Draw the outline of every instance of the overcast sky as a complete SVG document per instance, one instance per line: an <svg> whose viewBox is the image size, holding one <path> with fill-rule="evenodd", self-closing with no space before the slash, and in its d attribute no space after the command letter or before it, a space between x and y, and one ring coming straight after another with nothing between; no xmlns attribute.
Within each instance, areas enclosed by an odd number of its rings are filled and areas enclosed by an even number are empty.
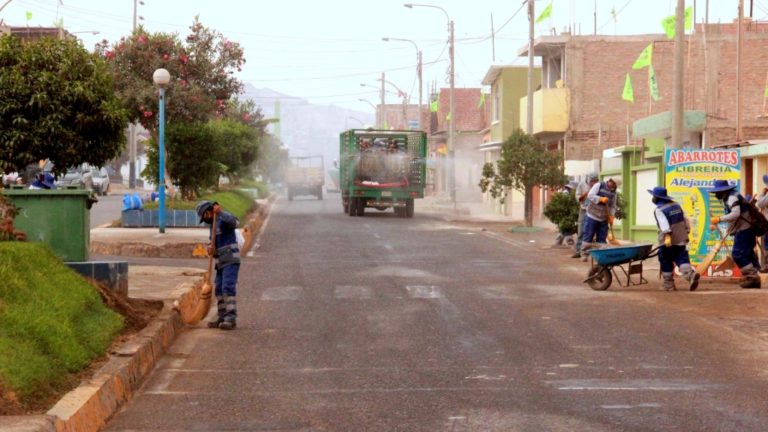
<svg viewBox="0 0 768 432"><path fill-rule="evenodd" d="M269 0L144 0L137 13L144 18L141 22L149 31L177 32L184 36L196 14L204 24L243 44L247 62L240 78L258 88L267 87L283 93L308 98L312 103L331 104L364 111L372 110L361 98L377 104L378 90L360 84L375 86L382 71L386 73L386 79L412 96L411 103L418 103L415 47L408 42L382 41L382 37L412 39L424 53L424 98L433 86L447 87L448 53L446 48L448 36L446 15L438 9L424 7L404 8L402 0ZM526 43L528 26L523 0L447 0L427 3L444 8L455 23L456 39L456 87L478 87L491 64L527 64L527 59L517 57L518 50ZM60 16L69 32L99 31L98 35L77 33L89 50L97 40L106 39L113 42L132 31L133 0L11 0L0 15L8 25L49 26ZM661 33L660 19L674 13L675 0L597 0L597 33L613 34ZM536 35L550 34L553 28L559 33L572 26L575 33L592 34L594 25L595 0L553 0L552 17L536 25ZM710 0L709 22L731 22L737 15L737 0ZM768 19L768 0L754 0L754 18ZM703 21L705 0L697 0L697 22ZM495 63L491 41L491 15L496 29ZM551 0L536 0L537 16ZM395 102L396 94L387 94L388 102ZM617 20L612 19L611 10L617 11ZM27 22L27 11L33 14Z"/></svg>

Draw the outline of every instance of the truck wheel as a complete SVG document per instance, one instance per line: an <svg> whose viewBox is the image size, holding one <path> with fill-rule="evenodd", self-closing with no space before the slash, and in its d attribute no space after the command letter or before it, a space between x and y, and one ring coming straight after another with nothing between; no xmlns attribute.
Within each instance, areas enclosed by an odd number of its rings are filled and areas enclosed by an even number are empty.
<svg viewBox="0 0 768 432"><path fill-rule="evenodd" d="M353 197L350 197L347 203L347 207L346 212L349 216L353 217L357 215L357 198Z"/></svg>
<svg viewBox="0 0 768 432"><path fill-rule="evenodd" d="M361 197L358 200L357 212L357 216L363 217L365 214L366 202L365 198Z"/></svg>
<svg viewBox="0 0 768 432"><path fill-rule="evenodd" d="M349 203L347 199L347 201L343 200L342 201L342 205L344 213L348 214L349 212Z"/></svg>
<svg viewBox="0 0 768 432"><path fill-rule="evenodd" d="M399 218L405 217L404 208L405 207L394 207L394 212L396 217L401 217Z"/></svg>
<svg viewBox="0 0 768 432"><path fill-rule="evenodd" d="M410 198L406 200L405 215L405 217L410 218L412 218L414 214L414 199Z"/></svg>

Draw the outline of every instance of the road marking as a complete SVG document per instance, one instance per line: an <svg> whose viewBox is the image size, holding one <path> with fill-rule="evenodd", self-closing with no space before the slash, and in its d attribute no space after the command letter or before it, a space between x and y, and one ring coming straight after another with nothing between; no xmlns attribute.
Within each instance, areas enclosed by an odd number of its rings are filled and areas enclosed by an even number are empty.
<svg viewBox="0 0 768 432"><path fill-rule="evenodd" d="M528 243L523 241L515 240L501 234L494 233L492 232L486 231L482 234L490 237L508 244L520 247L527 247Z"/></svg>
<svg viewBox="0 0 768 432"><path fill-rule="evenodd" d="M269 288L264 291L261 296L261 300L266 301L274 301L297 300L301 294L302 288L297 286L287 286L283 287L275 287Z"/></svg>
<svg viewBox="0 0 768 432"><path fill-rule="evenodd" d="M334 294L335 298L340 299L370 299L372 296L372 291L370 287L364 286L348 286L339 286L335 287Z"/></svg>
<svg viewBox="0 0 768 432"><path fill-rule="evenodd" d="M639 403L641 404L629 405L601 405L600 407L604 409L622 409L645 408L660 408L662 404L656 403Z"/></svg>
<svg viewBox="0 0 768 432"><path fill-rule="evenodd" d="M413 285L407 285L406 288L408 295L412 298L435 299L444 297L439 287L437 286Z"/></svg>
<svg viewBox="0 0 768 432"><path fill-rule="evenodd" d="M720 386L685 380L638 379L586 379L582 380L567 380L545 381L547 384L555 386L558 390L571 391L583 391L587 390L592 391L596 390L605 391L690 391L705 390L715 388Z"/></svg>
<svg viewBox="0 0 768 432"><path fill-rule="evenodd" d="M424 387L410 388L406 387L394 388L359 388L337 389L301 390L290 390L282 391L271 389L267 391L240 391L241 395L259 396L263 395L267 396L272 395L313 395L336 394L354 394L377 393L409 393L420 392L429 393L452 392L485 392L489 391L500 392L519 392L519 388L511 387L486 387L478 386L476 387ZM187 395L231 395L231 391L150 391L145 391L145 394L152 395L184 396Z"/></svg>

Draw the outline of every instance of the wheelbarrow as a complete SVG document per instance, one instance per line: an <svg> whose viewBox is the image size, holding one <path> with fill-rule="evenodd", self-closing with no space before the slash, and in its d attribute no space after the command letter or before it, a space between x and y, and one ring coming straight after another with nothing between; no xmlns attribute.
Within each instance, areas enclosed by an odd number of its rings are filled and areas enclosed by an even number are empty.
<svg viewBox="0 0 768 432"><path fill-rule="evenodd" d="M616 269L620 269L626 282L620 285L626 286L647 284L648 282L643 276L643 260L658 256L658 247L654 248L652 244L638 244L589 250L592 264L585 281L594 290L607 290L611 284L614 276L621 283L622 279ZM633 274L638 276L633 278Z"/></svg>

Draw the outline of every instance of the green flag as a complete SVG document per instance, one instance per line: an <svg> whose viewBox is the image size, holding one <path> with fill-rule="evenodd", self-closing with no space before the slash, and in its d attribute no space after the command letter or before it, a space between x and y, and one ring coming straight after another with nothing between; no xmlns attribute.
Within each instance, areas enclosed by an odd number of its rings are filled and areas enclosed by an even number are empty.
<svg viewBox="0 0 768 432"><path fill-rule="evenodd" d="M688 31L692 29L693 25L693 8L694 7L690 6L686 8L685 7L684 16L684 27L685 31Z"/></svg>
<svg viewBox="0 0 768 432"><path fill-rule="evenodd" d="M632 67L635 70L650 66L652 62L653 44L654 43L650 43L647 47L643 49L643 50L634 63Z"/></svg>
<svg viewBox="0 0 768 432"><path fill-rule="evenodd" d="M648 69L648 79L649 91L650 95L655 102L661 99L657 81L654 70L651 64Z"/></svg>
<svg viewBox="0 0 768 432"><path fill-rule="evenodd" d="M479 108L485 105L485 93L481 91L480 98L478 103L477 108Z"/></svg>
<svg viewBox="0 0 768 432"><path fill-rule="evenodd" d="M552 2L549 2L551 3L547 6L545 8L537 18L535 22L535 23L539 23L545 19L549 18L551 16L552 8Z"/></svg>
<svg viewBox="0 0 768 432"><path fill-rule="evenodd" d="M451 112L447 112L449 113L446 116L446 121L451 121L452 115L451 117Z"/></svg>
<svg viewBox="0 0 768 432"><path fill-rule="evenodd" d="M439 107L438 100L433 100L430 104L430 112L436 113L437 112Z"/></svg>
<svg viewBox="0 0 768 432"><path fill-rule="evenodd" d="M767 85L764 91L764 97L768 98L768 85Z"/></svg>
<svg viewBox="0 0 768 432"><path fill-rule="evenodd" d="M675 26L675 22L676 20L674 14L673 16L669 16L665 18L660 22L668 39L673 39L676 33Z"/></svg>
<svg viewBox="0 0 768 432"><path fill-rule="evenodd" d="M629 73L627 73L626 76L625 83L622 95L622 99L629 102L634 103L634 96L633 89Z"/></svg>
<svg viewBox="0 0 768 432"><path fill-rule="evenodd" d="M27 11L26 14L26 20L28 21L32 20L33 15L31 11Z"/></svg>

